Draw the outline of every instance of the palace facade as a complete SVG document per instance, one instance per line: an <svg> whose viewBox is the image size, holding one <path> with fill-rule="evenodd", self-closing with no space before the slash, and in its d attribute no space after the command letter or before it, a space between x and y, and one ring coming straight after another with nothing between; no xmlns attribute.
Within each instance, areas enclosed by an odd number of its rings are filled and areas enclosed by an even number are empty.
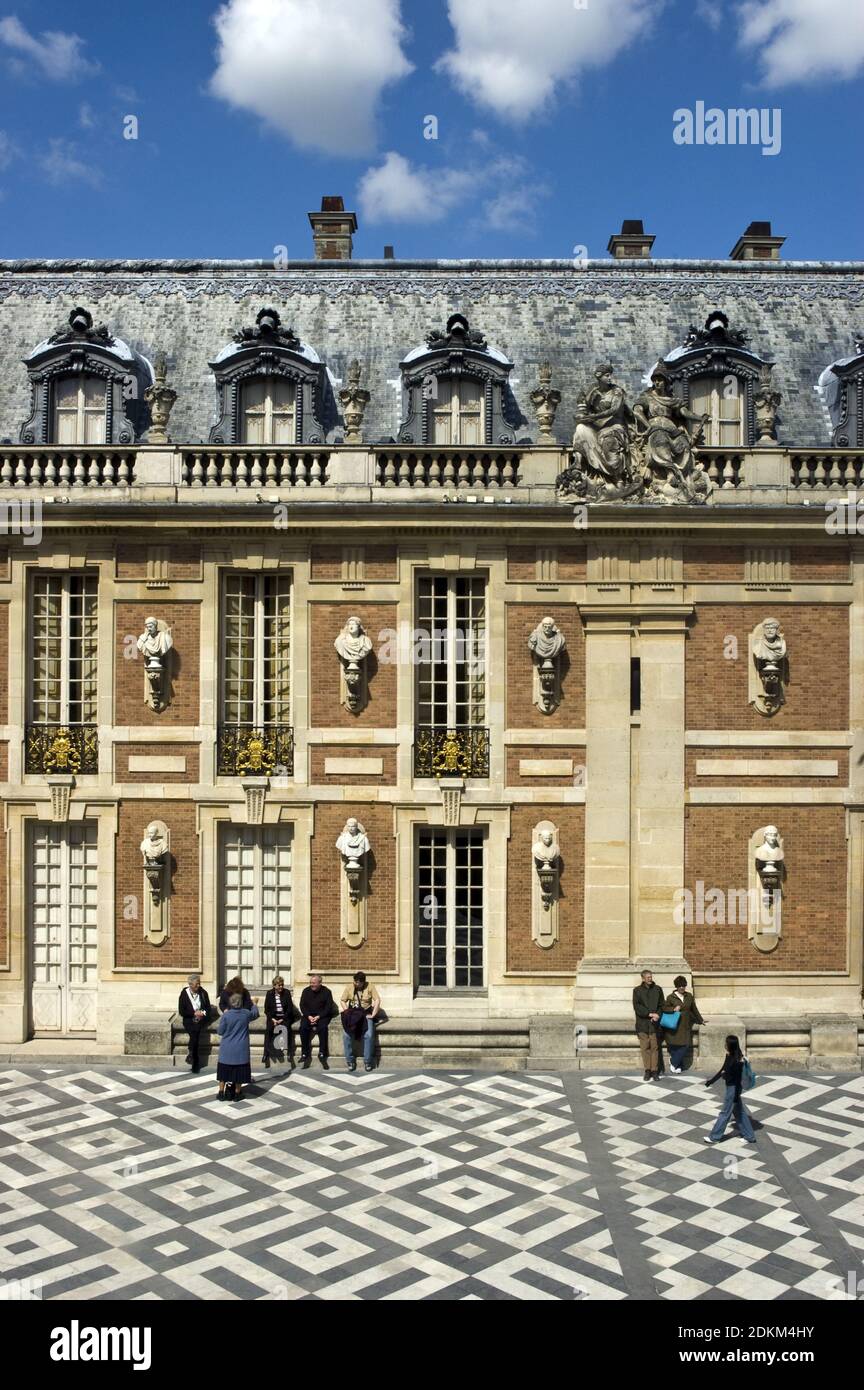
<svg viewBox="0 0 864 1390"><path fill-rule="evenodd" d="M296 989L315 968L336 988L362 967L383 993L395 1057L473 1059L493 1052L505 1065L610 1065L635 1055L629 993L646 967L665 985L686 973L711 1028L739 1027L766 1065L860 1065L864 862L864 555L854 498L864 466L864 264L785 262L768 224L752 223L726 261L658 261L639 223L625 223L602 261L418 262L352 260L353 215L332 198L312 220L315 260L292 262L0 262L0 776L0 1041L69 1036L167 1052L179 985L196 968L211 991L235 971L262 990L278 969Z"/></svg>

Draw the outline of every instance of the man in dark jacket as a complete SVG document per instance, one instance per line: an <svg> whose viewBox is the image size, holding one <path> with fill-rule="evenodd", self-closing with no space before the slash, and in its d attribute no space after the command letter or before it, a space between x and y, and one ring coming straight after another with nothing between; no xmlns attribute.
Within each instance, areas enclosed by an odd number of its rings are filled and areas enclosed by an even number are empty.
<svg viewBox="0 0 864 1390"><path fill-rule="evenodd" d="M206 1030L211 1011L211 1004L208 994L201 986L200 975L191 973L187 978L187 985L180 993L178 1007L189 1041L189 1046L186 1061L191 1067L193 1073L200 1071L199 1048L201 1030Z"/></svg>
<svg viewBox="0 0 864 1390"><path fill-rule="evenodd" d="M301 1016L299 1031L301 1047L302 1063L304 1069L310 1067L311 1061L312 1034L317 1034L319 1047L319 1059L324 1069L329 1069L329 1025L335 1009L332 993L323 983L321 974L310 974L310 983L302 992L299 1005Z"/></svg>
<svg viewBox="0 0 864 1390"><path fill-rule="evenodd" d="M293 1006L291 994L285 987L282 975L276 975L273 980L272 988L266 993L264 1008L266 1022L263 1057L264 1066L269 1068L271 1064L271 1057L275 1055L275 1047L274 1036L277 1029L283 1029L285 1037L284 1051L290 1067L294 1068L293 1049L291 1038L291 1030L293 1018Z"/></svg>
<svg viewBox="0 0 864 1390"><path fill-rule="evenodd" d="M642 1057L645 1081L657 1080L660 1064L659 1033L659 1020L663 1009L664 997L663 991L653 980L652 971L642 971L641 983L633 990L633 1007L636 1021L635 1026Z"/></svg>

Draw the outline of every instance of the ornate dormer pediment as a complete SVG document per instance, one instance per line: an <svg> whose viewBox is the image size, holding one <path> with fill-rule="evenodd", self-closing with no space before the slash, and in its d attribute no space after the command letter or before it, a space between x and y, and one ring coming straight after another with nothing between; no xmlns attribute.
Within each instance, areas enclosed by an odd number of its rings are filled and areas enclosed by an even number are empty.
<svg viewBox="0 0 864 1390"><path fill-rule="evenodd" d="M522 419L507 382L514 363L503 353L489 345L483 333L471 327L465 315L456 312L447 319L446 329L429 331L424 344L413 349L400 363L403 391L403 415L397 439L404 443L491 446L513 444L516 438L515 431Z"/></svg>
<svg viewBox="0 0 864 1390"><path fill-rule="evenodd" d="M46 340L50 345L87 342L111 348L115 342L106 325L93 326L93 315L86 309L79 306L70 312L68 322Z"/></svg>
<svg viewBox="0 0 864 1390"><path fill-rule="evenodd" d="M764 399L773 362L763 358L750 346L748 333L741 329L731 329L726 313L715 309L708 315L702 328L690 324L681 344L662 359L661 365L670 377L676 393L686 404L708 414L705 443L728 444L752 448L765 434L764 424L757 417L757 406L760 390Z"/></svg>
<svg viewBox="0 0 864 1390"><path fill-rule="evenodd" d="M835 361L820 380L827 386L827 402L832 424L832 442L835 447L864 448L864 334L854 334L854 355ZM830 379L825 381L826 374Z"/></svg>
<svg viewBox="0 0 864 1390"><path fill-rule="evenodd" d="M323 366L316 352L305 344L291 327L283 326L279 313L274 308L263 308L257 314L253 325L240 328L232 334L230 341L210 364L215 377L219 399L219 416L210 433L210 443L230 445L246 442L295 444L324 442L325 432L322 417L327 382ZM280 419L278 430L261 424L261 433L272 432L272 438L251 438L248 422L253 414L264 418L268 410ZM272 388L256 403L252 402L256 382L269 381Z"/></svg>

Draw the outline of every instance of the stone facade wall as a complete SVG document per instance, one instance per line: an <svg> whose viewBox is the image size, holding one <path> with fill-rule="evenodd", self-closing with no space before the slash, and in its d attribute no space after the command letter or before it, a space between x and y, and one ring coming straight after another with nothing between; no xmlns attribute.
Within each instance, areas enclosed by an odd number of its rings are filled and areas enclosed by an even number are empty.
<svg viewBox="0 0 864 1390"><path fill-rule="evenodd" d="M200 964L199 911L199 842L196 830L196 809L193 804L179 801L121 801L115 848L115 960L118 967L174 969L182 972ZM171 854L175 862L172 885L170 938L161 946L154 946L144 939L144 916L146 884L140 847L147 824L154 820L162 820L168 825L171 835Z"/></svg>
<svg viewBox="0 0 864 1390"><path fill-rule="evenodd" d="M386 639L379 639L380 632L397 629L397 610L395 604L375 602L360 594L355 601L333 603L314 601L308 605L310 634L309 669L312 727L369 728L394 726L397 722L396 697L398 665L396 661L378 660L378 653ZM357 614L374 645L366 661L368 701L364 709L354 714L340 703L340 662L333 644L349 617Z"/></svg>
<svg viewBox="0 0 864 1390"><path fill-rule="evenodd" d="M393 746L357 744L310 745L310 782L314 785L331 786L396 785L396 750ZM361 759L369 765L369 771L336 774L325 772L325 765L328 759ZM383 770L377 773L371 767L379 761L383 764Z"/></svg>
<svg viewBox="0 0 864 1390"><path fill-rule="evenodd" d="M371 975L377 970L393 971L396 967L396 863L392 808L382 804L351 802L319 805L316 812L314 837L311 842L311 875L313 887L311 906L311 967L323 972L364 970ZM355 816L364 826L371 845L367 898L368 930L366 943L359 947L350 947L340 938L340 897L342 868L335 844L349 815Z"/></svg>
<svg viewBox="0 0 864 1390"><path fill-rule="evenodd" d="M507 603L506 722L508 727L545 729L582 728L585 718L585 658L582 626L577 605L556 601L557 595L550 595L548 603ZM559 669L561 680L561 702L553 712L545 715L533 702L533 663L527 639L547 613L553 617L566 638L566 646Z"/></svg>
<svg viewBox="0 0 864 1390"><path fill-rule="evenodd" d="M750 785L762 787L829 786L842 787L848 785L849 763L849 750L842 747L835 748L815 747L804 743L800 746L779 748L723 747L689 747L686 752L686 781L688 785L701 787ZM746 762L760 764L759 776L709 775L697 774L697 762L709 761ZM772 775L771 763L798 761L836 763L838 767L837 773L826 772L823 776L800 772L793 775Z"/></svg>
<svg viewBox="0 0 864 1390"><path fill-rule="evenodd" d="M684 929L685 954L693 971L807 972L841 971L846 968L845 930L847 885L845 810L842 806L769 804L739 806L690 806L685 813L685 886L696 895L696 880L701 880L705 889L746 890L748 885L748 845L753 832L769 823L777 826L782 834L787 873L783 899L781 940L770 954L763 954L748 941L747 923L736 925L689 924ZM753 981L753 1013L758 1012L758 985ZM814 994L813 1011L826 1007L824 999Z"/></svg>
<svg viewBox="0 0 864 1390"><path fill-rule="evenodd" d="M198 744L190 743L117 743L114 752L114 765L115 779L122 783L158 784L169 783L196 783L199 779L200 749ZM143 758L154 763L163 762L168 759L185 759L185 770L173 770L162 767L136 768L130 772L130 758Z"/></svg>
<svg viewBox="0 0 864 1390"><path fill-rule="evenodd" d="M166 727L198 724L200 716L199 666L200 662L200 604L157 598L152 602L118 602L115 606L116 649L115 654L115 722L120 725ZM145 617L154 615L171 627L174 646L171 659L171 700L166 709L157 714L145 701L144 661L135 644L144 627Z"/></svg>
<svg viewBox="0 0 864 1390"><path fill-rule="evenodd" d="M509 971L534 973L575 971L584 950L584 806L534 805L513 807L507 861L507 967ZM561 856L559 915L559 941L551 947L541 947L532 940L532 895L534 867L531 851L534 827L542 820L549 820L558 827Z"/></svg>

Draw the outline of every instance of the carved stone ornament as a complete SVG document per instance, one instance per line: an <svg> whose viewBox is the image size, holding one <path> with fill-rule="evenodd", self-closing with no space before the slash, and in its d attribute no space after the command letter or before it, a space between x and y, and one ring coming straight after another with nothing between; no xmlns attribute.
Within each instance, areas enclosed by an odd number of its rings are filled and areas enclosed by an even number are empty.
<svg viewBox="0 0 864 1390"><path fill-rule="evenodd" d="M539 430L537 441L540 444L556 445L557 441L553 433L553 428L557 409L561 399L561 393L551 387L551 368L548 360L540 364L538 385L531 393L530 400L537 419Z"/></svg>
<svg viewBox="0 0 864 1390"><path fill-rule="evenodd" d="M543 713L550 714L558 707L561 697L560 668L562 654L566 647L566 639L551 616L545 616L527 639L534 666L534 682L533 701Z"/></svg>
<svg viewBox="0 0 864 1390"><path fill-rule="evenodd" d="M283 326L278 312L270 307L258 312L253 326L241 328L232 335L231 343L209 364L214 373L219 399L219 418L210 433L210 443L231 445L242 443L244 434L244 388L263 379L279 380L294 387L294 438L287 444L323 443L326 432L321 416L326 404L334 409L329 383L321 363L316 354L301 341L291 328Z"/></svg>
<svg viewBox="0 0 864 1390"><path fill-rule="evenodd" d="M173 642L170 630L165 623L152 616L145 619L145 630L137 639L137 649L144 657L144 667L146 686L145 703L156 712L161 712L169 702L170 683L169 665Z"/></svg>
<svg viewBox="0 0 864 1390"><path fill-rule="evenodd" d="M47 778L51 796L51 819L54 823L63 824L68 822L71 793L75 784L75 778L71 775L60 775Z"/></svg>
<svg viewBox="0 0 864 1390"><path fill-rule="evenodd" d="M154 365L154 382L144 390L144 399L150 410L151 422L147 437L150 444L166 444L170 441L166 430L170 414L178 395L167 383L167 361L161 353Z"/></svg>
<svg viewBox="0 0 864 1390"><path fill-rule="evenodd" d="M767 617L752 630L749 639L750 662L749 681L749 700L761 714L771 717L785 704L785 689L789 682L789 661L786 644L779 621L772 617Z"/></svg>
<svg viewBox="0 0 864 1390"><path fill-rule="evenodd" d="M367 929L368 862L371 847L363 826L355 817L349 817L335 845L341 856L343 871L341 878L340 907L340 936L350 947L359 947L366 941Z"/></svg>
<svg viewBox="0 0 864 1390"><path fill-rule="evenodd" d="M453 313L448 320L445 329L428 333L425 345L413 349L400 364L402 377L403 417L397 435L399 443L433 444L435 439L435 420L464 382L471 385L477 405L475 445L508 445L516 442L516 427L522 420L507 383L514 364L503 353L489 345L481 332L471 328L464 314Z"/></svg>
<svg viewBox="0 0 864 1390"><path fill-rule="evenodd" d="M776 826L768 825L754 832L748 846L749 861L748 892L748 936L759 951L766 952L775 950L782 934L782 906L787 873L782 838Z"/></svg>
<svg viewBox="0 0 864 1390"><path fill-rule="evenodd" d="M358 617L351 615L334 641L334 646L340 660L342 677L342 692L341 701L351 713L359 713L365 706L368 696L366 663L373 645Z"/></svg>
<svg viewBox="0 0 864 1390"><path fill-rule="evenodd" d="M152 945L160 946L167 940L170 933L170 909L172 860L170 850L170 833L164 821L155 820L148 824L140 847L143 859L143 867L146 886L144 901L144 938Z"/></svg>
<svg viewBox="0 0 864 1390"><path fill-rule="evenodd" d="M782 399L781 393L771 388L772 364L764 364L761 369L758 389L754 396L754 404L758 437L756 443L758 447L769 447L777 442L777 428L778 408Z"/></svg>
<svg viewBox="0 0 864 1390"><path fill-rule="evenodd" d="M557 827L548 821L541 821L534 829L531 853L533 862L532 915L532 938L537 945L547 949L555 944L558 939L558 909L560 866L560 856Z"/></svg>
<svg viewBox="0 0 864 1390"><path fill-rule="evenodd" d="M672 393L670 373L661 365L654 369L650 387L641 393L631 408L623 388L614 379L612 365L600 364L595 370L593 383L584 387L578 397L572 461L555 482L560 497L578 502L628 502L670 504L705 504L713 485L692 450L707 416L696 415Z"/></svg>
<svg viewBox="0 0 864 1390"><path fill-rule="evenodd" d="M366 407L370 399L370 393L360 387L361 369L359 361L354 360L349 364L347 383L337 394L342 410L345 427L344 442L348 444L360 444L362 440L362 426Z"/></svg>

